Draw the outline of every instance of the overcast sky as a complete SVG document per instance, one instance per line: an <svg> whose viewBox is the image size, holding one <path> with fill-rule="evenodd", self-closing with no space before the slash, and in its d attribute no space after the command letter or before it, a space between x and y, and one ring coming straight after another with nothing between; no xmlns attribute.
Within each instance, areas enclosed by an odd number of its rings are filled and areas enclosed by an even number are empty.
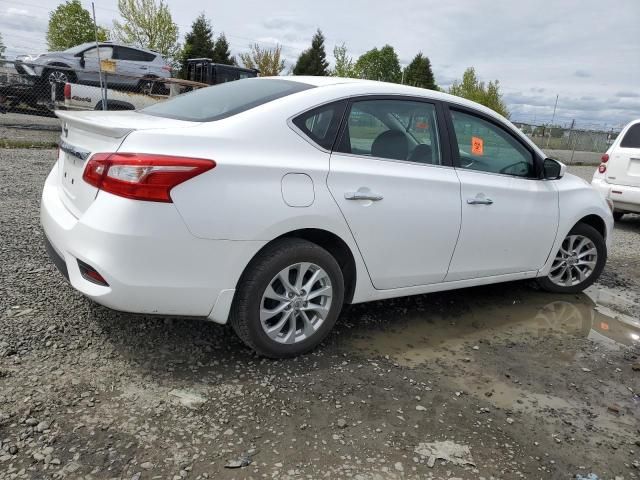
<svg viewBox="0 0 640 480"><path fill-rule="evenodd" d="M167 0L182 37L198 14L203 11L211 20L216 33L225 32L234 54L246 50L250 43L258 42L267 47L277 42L281 44L289 66L307 46L316 28L321 28L325 35L329 60L334 45L345 43L354 58L371 48L389 43L397 50L401 64L405 65L420 50L430 58L438 85L446 86L461 75L466 67L474 66L481 80L499 79L513 120L544 122L551 119L555 97L559 95L556 120L616 126L640 117L640 0L452 0L448 2L440 0L324 0L320 1L288 0L256 0L205 2L198 0ZM45 36L48 14L60 1L54 0L0 0L0 28L9 57L24 53L37 53L46 49ZM96 2L97 23L110 27L114 18L118 17L117 0L100 0ZM90 1L82 0L84 6L90 9Z"/></svg>

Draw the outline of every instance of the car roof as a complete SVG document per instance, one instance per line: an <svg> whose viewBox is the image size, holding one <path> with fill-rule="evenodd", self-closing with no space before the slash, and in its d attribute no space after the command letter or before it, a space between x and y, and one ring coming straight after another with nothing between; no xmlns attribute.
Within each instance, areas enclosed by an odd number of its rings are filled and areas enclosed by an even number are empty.
<svg viewBox="0 0 640 480"><path fill-rule="evenodd" d="M98 42L100 46L112 46L125 47L145 52L152 53L156 55L160 55L159 52L145 48L134 45L114 42L107 40ZM89 48L95 46L96 42L87 42L76 46L72 48L82 49L83 48Z"/></svg>
<svg viewBox="0 0 640 480"><path fill-rule="evenodd" d="M432 90L400 84L363 79L325 76L275 76L271 77L258 77L261 78L268 78L279 79L303 83L317 87L333 87L339 90L341 86L346 87L351 91L358 90L357 94L390 95L402 95L417 96L451 103L481 111L486 114L504 121L509 121L493 110L475 102L463 98L439 91Z"/></svg>

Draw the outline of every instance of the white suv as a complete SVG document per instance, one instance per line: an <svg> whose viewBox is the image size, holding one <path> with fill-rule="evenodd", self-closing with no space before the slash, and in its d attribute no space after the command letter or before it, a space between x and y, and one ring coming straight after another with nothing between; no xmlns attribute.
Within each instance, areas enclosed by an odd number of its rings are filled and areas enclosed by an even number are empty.
<svg viewBox="0 0 640 480"><path fill-rule="evenodd" d="M605 198L614 203L614 220L618 220L626 213L640 213L640 118L631 122L625 127L612 145L602 157L602 162L593 176L592 185L603 194Z"/></svg>

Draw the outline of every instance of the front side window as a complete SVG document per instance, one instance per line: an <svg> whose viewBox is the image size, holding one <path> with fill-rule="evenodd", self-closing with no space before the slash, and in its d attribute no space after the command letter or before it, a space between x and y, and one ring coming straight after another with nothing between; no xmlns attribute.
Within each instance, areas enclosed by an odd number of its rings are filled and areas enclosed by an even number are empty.
<svg viewBox="0 0 640 480"><path fill-rule="evenodd" d="M99 46L99 56L100 60L112 59L113 51L113 47L107 46ZM98 60L98 48L94 47L84 52L84 58L87 59Z"/></svg>
<svg viewBox="0 0 640 480"><path fill-rule="evenodd" d="M629 128L621 142L620 147L625 148L633 148L640 149L640 123L638 123L633 125Z"/></svg>
<svg viewBox="0 0 640 480"><path fill-rule="evenodd" d="M337 149L341 152L386 159L399 160L427 164L441 164L441 159L435 105L428 103L409 100L382 99L357 101L352 104L343 133Z"/></svg>
<svg viewBox="0 0 640 480"><path fill-rule="evenodd" d="M502 128L480 117L470 114L452 110L451 114L459 155L459 167L466 169L498 174L511 175L521 177L535 177L535 166L533 154L512 135Z"/></svg>
<svg viewBox="0 0 640 480"><path fill-rule="evenodd" d="M326 150L330 150L333 145L344 109L344 102L338 102L324 105L304 113L294 119L293 122L300 130L314 142Z"/></svg>
<svg viewBox="0 0 640 480"><path fill-rule="evenodd" d="M175 119L197 122L205 122L218 120L229 117L286 96L312 88L313 86L300 82L287 80L250 78L239 81L234 81L208 87L183 94L163 102L157 103L141 110L141 113Z"/></svg>

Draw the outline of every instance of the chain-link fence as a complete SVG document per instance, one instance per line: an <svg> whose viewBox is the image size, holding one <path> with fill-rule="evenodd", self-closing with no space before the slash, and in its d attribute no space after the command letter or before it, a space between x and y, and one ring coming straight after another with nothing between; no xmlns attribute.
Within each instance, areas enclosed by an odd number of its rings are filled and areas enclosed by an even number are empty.
<svg viewBox="0 0 640 480"><path fill-rule="evenodd" d="M136 110L168 99L179 94L209 85L205 83L146 75L135 75L119 72L107 63L104 70L75 69L60 65L43 65L26 60L6 61L0 59L0 146L51 146L55 144L59 135L59 124L54 115L54 110Z"/></svg>
<svg viewBox="0 0 640 480"><path fill-rule="evenodd" d="M585 123L583 124L573 121L562 125L537 124L518 122L514 122L529 138L541 148L547 150L562 150L584 152L605 152L615 140L620 131L620 127L613 127L601 124Z"/></svg>

